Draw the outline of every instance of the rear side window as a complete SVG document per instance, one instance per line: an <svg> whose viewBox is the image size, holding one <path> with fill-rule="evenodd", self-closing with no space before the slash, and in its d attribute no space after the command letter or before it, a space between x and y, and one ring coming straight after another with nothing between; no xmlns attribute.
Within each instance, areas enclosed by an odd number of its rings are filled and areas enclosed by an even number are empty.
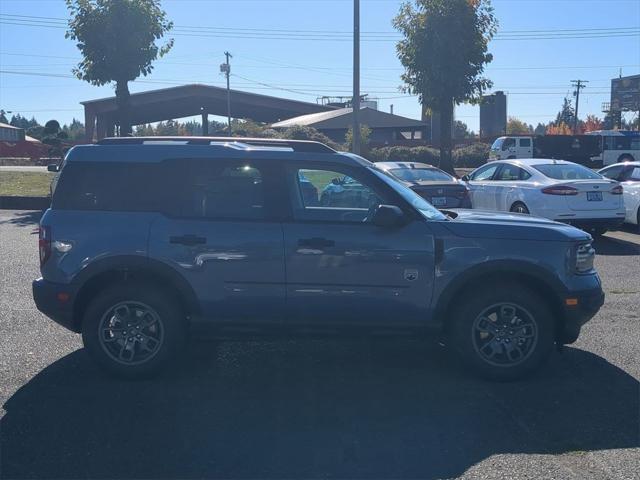
<svg viewBox="0 0 640 480"><path fill-rule="evenodd" d="M575 164L540 164L532 166L544 175L550 178L560 180L573 180L596 179L602 178L602 176L583 166Z"/></svg>
<svg viewBox="0 0 640 480"><path fill-rule="evenodd" d="M117 162L68 162L63 168L53 195L52 204L54 209L77 210L129 211L160 211L162 207L162 191L160 183L161 174L159 164L125 164Z"/></svg>
<svg viewBox="0 0 640 480"><path fill-rule="evenodd" d="M169 215L179 217L215 219L233 219L244 220L265 218L264 197L265 196L262 172L249 162L216 160L179 160L181 161L166 161L167 178L171 179L174 201L167 205L165 209Z"/></svg>
<svg viewBox="0 0 640 480"><path fill-rule="evenodd" d="M519 142L520 147L530 147L531 145L531 139L527 138L525 139L520 139Z"/></svg>

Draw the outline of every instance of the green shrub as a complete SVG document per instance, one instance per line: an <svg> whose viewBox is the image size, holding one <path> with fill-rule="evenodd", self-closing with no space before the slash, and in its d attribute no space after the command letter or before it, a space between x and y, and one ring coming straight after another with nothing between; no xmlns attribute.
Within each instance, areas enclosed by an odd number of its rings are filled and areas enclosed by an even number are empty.
<svg viewBox="0 0 640 480"><path fill-rule="evenodd" d="M417 147L395 146L390 147L372 148L366 157L373 162L388 161L413 162L418 162L437 165L439 161L439 151L433 148L422 146Z"/></svg>
<svg viewBox="0 0 640 480"><path fill-rule="evenodd" d="M453 150L453 158L454 166L459 168L462 167L475 168L487 162L489 155L490 145L483 143L476 143L459 148Z"/></svg>

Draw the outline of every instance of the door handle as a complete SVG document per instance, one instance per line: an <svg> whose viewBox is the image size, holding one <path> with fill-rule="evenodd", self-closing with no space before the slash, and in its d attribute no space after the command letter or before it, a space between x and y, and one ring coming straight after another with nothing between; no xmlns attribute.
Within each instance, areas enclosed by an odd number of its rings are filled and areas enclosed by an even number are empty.
<svg viewBox="0 0 640 480"><path fill-rule="evenodd" d="M184 245L191 246L206 244L207 240L205 237L198 236L191 234L180 236L171 236L168 241L173 244L180 244Z"/></svg>
<svg viewBox="0 0 640 480"><path fill-rule="evenodd" d="M304 239L298 239L298 246L302 247L306 247L310 248L319 249L335 246L335 241L323 238L315 237L314 238Z"/></svg>

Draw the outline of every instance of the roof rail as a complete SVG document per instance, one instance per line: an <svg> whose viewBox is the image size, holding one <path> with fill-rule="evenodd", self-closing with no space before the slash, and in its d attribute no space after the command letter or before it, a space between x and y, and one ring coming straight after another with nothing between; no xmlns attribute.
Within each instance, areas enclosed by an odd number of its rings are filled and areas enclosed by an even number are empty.
<svg viewBox="0 0 640 480"><path fill-rule="evenodd" d="M189 145L209 145L214 142L237 143L260 147L289 148L296 152L321 153L336 153L335 150L322 143L314 141L282 139L260 138L234 137L205 137L183 136L155 136L151 137L109 137L101 139L96 143L99 145L138 145L156 142L176 142L185 143Z"/></svg>

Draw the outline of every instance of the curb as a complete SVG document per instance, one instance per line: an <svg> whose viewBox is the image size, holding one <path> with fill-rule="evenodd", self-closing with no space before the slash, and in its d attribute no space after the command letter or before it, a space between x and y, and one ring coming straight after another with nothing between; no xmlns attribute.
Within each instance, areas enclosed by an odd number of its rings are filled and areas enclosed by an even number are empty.
<svg viewBox="0 0 640 480"><path fill-rule="evenodd" d="M0 196L0 209L21 210L44 210L49 208L51 201L50 197L19 196Z"/></svg>

